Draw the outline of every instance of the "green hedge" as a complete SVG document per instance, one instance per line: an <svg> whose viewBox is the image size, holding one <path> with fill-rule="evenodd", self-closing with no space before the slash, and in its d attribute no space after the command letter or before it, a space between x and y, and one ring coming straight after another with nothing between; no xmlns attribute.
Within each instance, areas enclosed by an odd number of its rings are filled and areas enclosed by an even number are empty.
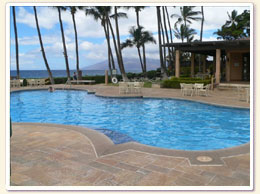
<svg viewBox="0 0 260 194"><path fill-rule="evenodd" d="M199 78L172 78L168 80L164 80L161 84L161 87L164 88L180 88L180 83L192 84L199 83L204 83L202 84L206 85L211 83L211 80L209 79L203 80Z"/></svg>

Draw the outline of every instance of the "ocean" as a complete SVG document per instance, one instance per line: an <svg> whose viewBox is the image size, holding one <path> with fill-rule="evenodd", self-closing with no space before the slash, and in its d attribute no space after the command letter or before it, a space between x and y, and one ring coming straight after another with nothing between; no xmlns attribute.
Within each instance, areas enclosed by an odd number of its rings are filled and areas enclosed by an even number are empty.
<svg viewBox="0 0 260 194"><path fill-rule="evenodd" d="M47 70L20 70L20 77L23 78L48 78L48 74ZM96 75L105 75L105 71L103 70L82 70L82 76L86 76L87 75L91 76ZM66 70L52 70L53 77L67 77ZM15 77L17 74L16 70L11 70L10 72L10 76ZM71 70L70 73L71 77L72 77L74 72L76 72L75 70Z"/></svg>
<svg viewBox="0 0 260 194"><path fill-rule="evenodd" d="M47 70L20 70L20 77L23 78L49 78ZM101 75L105 75L105 70L81 70L82 72L82 76L86 76L86 75L90 76ZM67 77L66 70L52 70L52 73L53 77ZM10 72L10 76L13 77L14 77L17 75L17 71L15 70L11 70ZM138 70L130 70L132 71L127 71L127 73L129 72L136 73L140 73L140 71ZM74 72L76 72L76 70L70 70L70 74L72 78ZM117 74L120 74L120 71L117 71Z"/></svg>

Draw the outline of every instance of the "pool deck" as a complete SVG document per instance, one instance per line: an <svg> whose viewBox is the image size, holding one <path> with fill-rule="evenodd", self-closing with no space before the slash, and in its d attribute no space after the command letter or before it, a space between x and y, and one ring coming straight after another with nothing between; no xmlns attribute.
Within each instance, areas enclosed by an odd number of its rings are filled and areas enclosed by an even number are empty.
<svg viewBox="0 0 260 194"><path fill-rule="evenodd" d="M250 145L246 144L233 148L211 151L185 151L165 149L148 146L132 142L116 145L106 136L94 130L76 126L72 126L52 124L30 123L13 123L13 135L11 139L11 186L250 186ZM249 108L249 103L238 100L235 91L223 91L215 90L211 92L209 97L182 97L179 90L171 89L149 88L143 88L142 97L177 98L197 101L226 106ZM75 85L70 89L78 89L87 90L99 96L114 97L136 97L133 95L118 95L118 87L101 85ZM37 89L47 89L46 85L45 87L23 88L12 88L11 91ZM55 85L55 88L63 89L64 85Z"/></svg>

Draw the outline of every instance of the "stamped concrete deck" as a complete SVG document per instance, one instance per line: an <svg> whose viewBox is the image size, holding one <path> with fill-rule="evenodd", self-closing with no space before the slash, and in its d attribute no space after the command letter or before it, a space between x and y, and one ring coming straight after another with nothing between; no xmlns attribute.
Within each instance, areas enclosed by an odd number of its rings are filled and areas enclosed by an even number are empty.
<svg viewBox="0 0 260 194"><path fill-rule="evenodd" d="M104 135L90 129L83 130L79 127L45 124L13 123L13 135L11 139L11 163L12 167L11 182L11 186L250 186L250 157L249 144L233 149L229 149L210 153L210 152L199 153L193 152L177 152L170 150L153 149L148 146L143 146L139 144L122 144L118 146L113 145L112 141ZM233 91L219 91L215 90L209 97L192 97L193 100L204 101L209 103L248 108L249 104L245 102L238 101ZM118 96L118 88L113 86L95 85L91 86L74 86L75 89L85 89L96 92L97 95L108 96ZM143 89L143 96L153 97L182 98L179 90L159 89ZM205 162L198 162L199 155ZM191 97L185 97L185 99L190 99ZM64 86L54 86L57 88ZM211 162L206 160L211 158Z"/></svg>

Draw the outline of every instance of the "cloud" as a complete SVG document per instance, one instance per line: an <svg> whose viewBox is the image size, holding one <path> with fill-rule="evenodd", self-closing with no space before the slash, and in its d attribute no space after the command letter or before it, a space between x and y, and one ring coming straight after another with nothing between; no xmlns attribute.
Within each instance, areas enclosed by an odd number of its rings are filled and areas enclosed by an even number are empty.
<svg viewBox="0 0 260 194"><path fill-rule="evenodd" d="M40 28L51 29L58 23L58 15L57 10L53 9L55 8L45 7L40 7L38 6L36 7L37 11L37 16ZM20 23L25 24L33 28L37 28L36 27L34 12L30 12L23 7L20 7L19 5L18 9L17 22ZM30 7L26 8L29 9Z"/></svg>

